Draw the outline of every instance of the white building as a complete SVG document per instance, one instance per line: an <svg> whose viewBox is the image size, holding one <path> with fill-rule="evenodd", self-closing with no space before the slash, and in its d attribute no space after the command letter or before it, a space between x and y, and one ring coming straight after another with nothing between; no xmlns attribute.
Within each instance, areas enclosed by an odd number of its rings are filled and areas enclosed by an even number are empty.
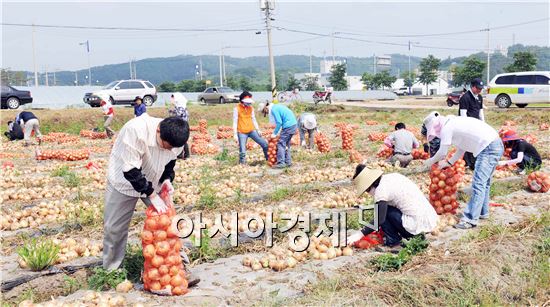
<svg viewBox="0 0 550 307"><path fill-rule="evenodd" d="M295 73L294 76L295 79L300 80L304 79L308 77L317 77L317 82L318 86L322 88L330 86L329 77L330 79L332 66L344 63L343 61L320 60L320 73ZM346 75L345 78L348 83L348 90L362 90L364 86L361 80L361 76L350 76Z"/></svg>
<svg viewBox="0 0 550 307"><path fill-rule="evenodd" d="M426 90L426 85L422 84L418 82L414 83L411 89L412 94L428 96L426 95L446 95L449 91L449 83L442 78L438 77L436 81L428 85L428 90ZM397 89L405 87L403 78L398 78L392 85L392 89Z"/></svg>
<svg viewBox="0 0 550 307"><path fill-rule="evenodd" d="M341 61L323 60L321 60L320 63L320 74L328 74L330 75L332 68L335 64L336 65L344 63Z"/></svg>

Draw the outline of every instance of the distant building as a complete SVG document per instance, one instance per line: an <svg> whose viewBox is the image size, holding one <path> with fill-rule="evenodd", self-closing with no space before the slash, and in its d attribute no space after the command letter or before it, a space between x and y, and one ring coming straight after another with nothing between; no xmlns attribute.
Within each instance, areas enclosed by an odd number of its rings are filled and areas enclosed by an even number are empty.
<svg viewBox="0 0 550 307"><path fill-rule="evenodd" d="M321 60L320 63L320 74L322 75L326 74L330 75L331 73L332 68L334 65L343 64L343 62L341 61L323 60Z"/></svg>
<svg viewBox="0 0 550 307"><path fill-rule="evenodd" d="M448 93L449 89L449 82L442 78L438 77L436 81L428 85L428 91L426 91L426 86L423 84L418 82L414 83L411 89L412 94L428 96L429 95L443 95ZM400 88L405 87L404 80L403 78L398 78L392 85L392 89L396 90Z"/></svg>

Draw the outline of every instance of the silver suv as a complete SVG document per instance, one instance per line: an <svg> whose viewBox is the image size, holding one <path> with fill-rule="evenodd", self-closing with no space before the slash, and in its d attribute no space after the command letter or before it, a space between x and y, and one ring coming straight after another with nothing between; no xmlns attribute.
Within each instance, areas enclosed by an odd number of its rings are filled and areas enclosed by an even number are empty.
<svg viewBox="0 0 550 307"><path fill-rule="evenodd" d="M142 97L143 102L146 106L150 106L157 100L157 92L155 86L148 81L140 80L120 80L118 81L114 81L110 83L102 89L91 93L86 93L83 99L83 101L93 107L99 107L100 103L100 97L102 96L109 97L111 104L132 104L136 96Z"/></svg>

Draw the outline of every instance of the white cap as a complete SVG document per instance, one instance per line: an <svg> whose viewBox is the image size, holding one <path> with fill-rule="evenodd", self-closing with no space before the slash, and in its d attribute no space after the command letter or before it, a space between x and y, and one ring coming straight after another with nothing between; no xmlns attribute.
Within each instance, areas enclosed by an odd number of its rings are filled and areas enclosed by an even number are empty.
<svg viewBox="0 0 550 307"><path fill-rule="evenodd" d="M314 115L312 114L308 114L304 116L303 120L303 124L305 128L311 130L311 129L315 129L317 126L316 119Z"/></svg>

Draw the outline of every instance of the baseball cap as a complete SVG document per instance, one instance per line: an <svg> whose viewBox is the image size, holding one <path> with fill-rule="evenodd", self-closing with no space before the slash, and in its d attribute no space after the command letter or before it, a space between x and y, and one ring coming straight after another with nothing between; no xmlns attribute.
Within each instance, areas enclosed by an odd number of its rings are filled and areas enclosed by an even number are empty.
<svg viewBox="0 0 550 307"><path fill-rule="evenodd" d="M471 82L471 87L477 87L479 89L483 89L484 85L484 84L480 78L474 78Z"/></svg>

